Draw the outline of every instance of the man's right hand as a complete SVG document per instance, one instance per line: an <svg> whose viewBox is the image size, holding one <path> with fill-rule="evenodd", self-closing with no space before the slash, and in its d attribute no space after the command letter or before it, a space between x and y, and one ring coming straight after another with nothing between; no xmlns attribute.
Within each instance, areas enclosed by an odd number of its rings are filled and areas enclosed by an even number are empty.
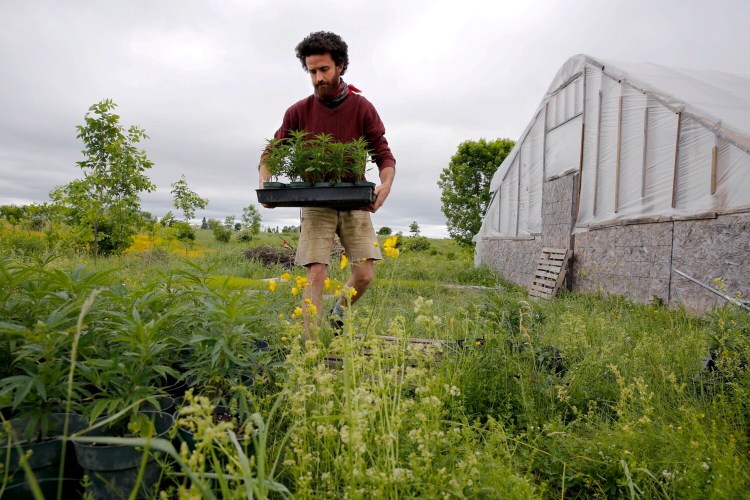
<svg viewBox="0 0 750 500"><path fill-rule="evenodd" d="M267 204L262 203L261 205L265 208L270 209L276 208L276 206L275 205ZM259 180L259 189L263 189L264 187L264 183L265 181L261 177Z"/></svg>

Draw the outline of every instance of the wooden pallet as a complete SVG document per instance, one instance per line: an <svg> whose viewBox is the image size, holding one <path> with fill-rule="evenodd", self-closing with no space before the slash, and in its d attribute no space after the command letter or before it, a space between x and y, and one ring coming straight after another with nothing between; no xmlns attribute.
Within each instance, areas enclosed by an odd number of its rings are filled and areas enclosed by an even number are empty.
<svg viewBox="0 0 750 500"><path fill-rule="evenodd" d="M425 348L429 345L437 347L441 346L442 342L436 339L420 338L409 338L409 343L413 345ZM330 354L323 359L326 366L331 369L339 369L343 368L343 358L336 354ZM393 336L389 336L377 335L376 338L386 341L400 341L400 338ZM368 359L370 356L370 350L365 348L364 353ZM435 355L435 360L437 361L441 358L440 354L436 352Z"/></svg>
<svg viewBox="0 0 750 500"><path fill-rule="evenodd" d="M529 295L535 297L547 299L552 299L563 285L567 270L567 266L570 255L570 250L563 248L552 248L546 247L542 249L542 254L537 264L529 289Z"/></svg>

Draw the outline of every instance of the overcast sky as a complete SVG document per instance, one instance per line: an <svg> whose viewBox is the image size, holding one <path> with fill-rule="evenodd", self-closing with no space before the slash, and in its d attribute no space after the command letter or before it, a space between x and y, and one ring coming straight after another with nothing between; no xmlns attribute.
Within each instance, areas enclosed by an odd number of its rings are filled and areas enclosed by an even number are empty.
<svg viewBox="0 0 750 500"><path fill-rule="evenodd" d="M279 126L286 108L311 93L310 81L294 56L294 46L310 32L324 30L338 32L349 45L350 65L344 79L357 86L376 107L386 127L386 134L397 161L397 176L388 202L373 218L375 228L385 225L405 232L415 219L427 236L447 236L437 180L462 140L507 137L518 140L559 67L570 57L581 52L600 58L750 74L750 0L698 1L620 0L394 1L168 0L91 1L73 0L0 0L0 204L45 202L51 189L80 177L81 144L75 130L92 104L111 97L125 127L135 124L145 129L150 139L140 144L155 165L148 173L158 191L143 196L143 208L161 218L171 208L170 184L185 174L190 188L211 201L197 216L222 219L257 201L257 161L265 141ZM298 208L261 209L264 225L297 225ZM367 177L377 181L375 169Z"/></svg>

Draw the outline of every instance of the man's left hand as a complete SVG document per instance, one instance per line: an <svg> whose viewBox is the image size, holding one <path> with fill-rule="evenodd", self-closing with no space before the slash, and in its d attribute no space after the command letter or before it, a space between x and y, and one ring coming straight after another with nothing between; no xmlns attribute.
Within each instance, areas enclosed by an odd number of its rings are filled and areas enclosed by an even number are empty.
<svg viewBox="0 0 750 500"><path fill-rule="evenodd" d="M366 207L369 212L374 213L382 206L388 196L390 192L391 186L390 184L380 184L374 188L375 201Z"/></svg>

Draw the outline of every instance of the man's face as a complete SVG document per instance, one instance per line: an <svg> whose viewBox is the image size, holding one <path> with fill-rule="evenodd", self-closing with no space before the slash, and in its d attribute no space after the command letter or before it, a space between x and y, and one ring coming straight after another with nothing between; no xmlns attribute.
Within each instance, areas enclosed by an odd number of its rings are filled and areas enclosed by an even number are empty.
<svg viewBox="0 0 750 500"><path fill-rule="evenodd" d="M319 97L324 99L332 97L340 84L340 77L343 66L336 66L330 54L326 53L321 55L313 55L305 57L305 63L313 85L315 88Z"/></svg>

